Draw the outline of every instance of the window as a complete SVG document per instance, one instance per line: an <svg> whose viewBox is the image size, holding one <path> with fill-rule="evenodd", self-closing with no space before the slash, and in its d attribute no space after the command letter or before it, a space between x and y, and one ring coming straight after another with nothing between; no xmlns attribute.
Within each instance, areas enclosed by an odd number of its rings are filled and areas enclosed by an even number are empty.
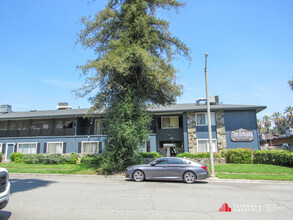
<svg viewBox="0 0 293 220"><path fill-rule="evenodd" d="M105 133L106 127L106 123L104 119L96 119L95 122L95 134L100 135L104 135Z"/></svg>
<svg viewBox="0 0 293 220"><path fill-rule="evenodd" d="M50 153L63 153L63 142L48 142L47 145L47 151L45 152Z"/></svg>
<svg viewBox="0 0 293 220"><path fill-rule="evenodd" d="M170 160L170 164L185 164L185 161L183 159L175 158L171 158Z"/></svg>
<svg viewBox="0 0 293 220"><path fill-rule="evenodd" d="M3 152L2 146L4 145L1 143L0 144L0 152Z"/></svg>
<svg viewBox="0 0 293 220"><path fill-rule="evenodd" d="M99 142L97 141L85 141L87 142L82 142L81 153L88 154L95 154L100 153L102 149L100 148L99 147Z"/></svg>
<svg viewBox="0 0 293 220"><path fill-rule="evenodd" d="M198 141L197 139L198 152L209 152L209 140L207 139L199 139ZM212 140L212 146L213 152L217 152L217 142L214 138L214 140Z"/></svg>
<svg viewBox="0 0 293 220"><path fill-rule="evenodd" d="M172 116L168 117L162 117L161 120L162 127L163 129L170 128L179 128L179 116Z"/></svg>
<svg viewBox="0 0 293 220"><path fill-rule="evenodd" d="M196 115L196 125L199 126L204 125L204 126L208 125L208 120L207 113L199 113L197 114ZM215 113L213 112L211 112L211 124L214 125L216 124L215 119Z"/></svg>
<svg viewBox="0 0 293 220"><path fill-rule="evenodd" d="M197 114L196 117L197 117L196 120L197 125L206 125L207 124L205 119L206 115L207 114Z"/></svg>
<svg viewBox="0 0 293 220"><path fill-rule="evenodd" d="M25 154L36 154L37 152L37 143L18 143L18 149L17 153L18 152Z"/></svg>
<svg viewBox="0 0 293 220"><path fill-rule="evenodd" d="M139 145L141 146L140 149L142 152L150 152L150 141L144 141L146 140L142 141L143 142Z"/></svg>
<svg viewBox="0 0 293 220"><path fill-rule="evenodd" d="M156 165L160 165L169 164L169 163L168 159L161 159L156 161Z"/></svg>

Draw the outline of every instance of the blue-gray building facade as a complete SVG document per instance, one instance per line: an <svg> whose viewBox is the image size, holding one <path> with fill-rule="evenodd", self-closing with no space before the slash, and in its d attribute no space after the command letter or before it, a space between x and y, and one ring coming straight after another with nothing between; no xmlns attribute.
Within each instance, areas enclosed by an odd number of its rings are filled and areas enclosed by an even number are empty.
<svg viewBox="0 0 293 220"><path fill-rule="evenodd" d="M0 150L5 154L5 160L9 160L9 155L14 152L31 153L103 153L107 137L104 133L106 126L103 116L103 111L97 112L89 117L84 117L89 109L62 109L64 110L17 112L5 112L0 115ZM153 117L151 132L148 139L140 143L141 151L152 152L158 152L165 156L175 156L179 153L188 152L194 153L199 152L209 152L208 131L207 120L206 105L202 104L177 104L166 106L158 106L150 108L149 111ZM225 149L244 148L259 149L259 142L256 117L256 113L266 108L263 106L229 105L219 104L211 105L212 137L213 151L217 152Z"/></svg>

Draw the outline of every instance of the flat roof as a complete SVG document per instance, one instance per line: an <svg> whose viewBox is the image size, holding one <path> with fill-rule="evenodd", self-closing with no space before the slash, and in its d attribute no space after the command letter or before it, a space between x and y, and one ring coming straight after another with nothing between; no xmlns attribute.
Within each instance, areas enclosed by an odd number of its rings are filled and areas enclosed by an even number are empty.
<svg viewBox="0 0 293 220"><path fill-rule="evenodd" d="M0 120L26 119L50 118L82 117L86 115L90 109L88 108L84 108L82 109L56 110L37 111L19 112L15 112L0 114ZM175 104L163 106L153 106L148 108L148 111L153 114L173 113L192 112L205 112L207 107L202 104L188 103L190 104ZM256 111L256 113L260 112L266 108L266 106L242 105L215 104L217 105L211 105L211 111L246 111L251 110ZM95 111L93 114L98 116L104 114L104 110L100 110L99 112Z"/></svg>

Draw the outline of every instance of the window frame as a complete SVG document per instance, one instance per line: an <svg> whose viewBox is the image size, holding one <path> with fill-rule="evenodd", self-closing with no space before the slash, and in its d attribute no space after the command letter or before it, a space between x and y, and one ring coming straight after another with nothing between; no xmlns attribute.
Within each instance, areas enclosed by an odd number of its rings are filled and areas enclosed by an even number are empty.
<svg viewBox="0 0 293 220"><path fill-rule="evenodd" d="M209 139L197 139L197 152L200 153L209 153L210 152L209 149L208 144L209 146ZM198 151L199 141L206 141L207 145L207 151L201 152L203 151ZM217 139L212 139L212 142L215 141L215 148L213 152L218 152L218 150Z"/></svg>
<svg viewBox="0 0 293 220"><path fill-rule="evenodd" d="M51 144L57 144L61 143L62 145L61 155L62 153L63 155L64 142L46 142L47 146L46 147L46 153L50 154L54 154L53 153L49 153L48 150L48 145ZM56 151L55 153L57 153Z"/></svg>
<svg viewBox="0 0 293 220"><path fill-rule="evenodd" d="M19 145L28 144L35 144L35 153L29 153L32 154L37 154L38 149L37 151L38 147L38 142L20 142L18 143L17 144L17 152L21 152L19 150Z"/></svg>
<svg viewBox="0 0 293 220"><path fill-rule="evenodd" d="M81 154L99 154L99 143L101 142L97 141L82 141L81 144L81 152L80 150ZM84 149L83 145L84 147L84 143L97 143L97 152L96 153L94 152L90 153L86 152L82 152L84 151L83 147Z"/></svg>
<svg viewBox="0 0 293 220"><path fill-rule="evenodd" d="M0 152L3 152L3 143L0 143Z"/></svg>
<svg viewBox="0 0 293 220"><path fill-rule="evenodd" d="M207 112L199 112L201 113L197 113L196 112L195 117L196 126L208 126L208 117ZM197 116L199 115L203 115L204 113L205 117L205 124L198 124ZM215 112L211 112L211 125L214 126L216 125L216 114Z"/></svg>
<svg viewBox="0 0 293 220"><path fill-rule="evenodd" d="M179 129L180 127L180 123L179 116L164 116L162 117L161 118L161 129ZM170 125L171 123L171 118L177 118L178 120L178 127L164 127L163 119L165 119L168 118L170 119Z"/></svg>

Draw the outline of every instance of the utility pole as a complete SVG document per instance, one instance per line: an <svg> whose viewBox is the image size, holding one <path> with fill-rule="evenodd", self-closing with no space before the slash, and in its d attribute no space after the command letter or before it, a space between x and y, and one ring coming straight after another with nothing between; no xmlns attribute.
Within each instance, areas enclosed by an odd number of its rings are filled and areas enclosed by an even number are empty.
<svg viewBox="0 0 293 220"><path fill-rule="evenodd" d="M206 53L205 56L205 72L206 90L206 94L207 108L208 122L208 126L209 142L210 160L210 164L211 168L210 177L215 177L214 170L214 161L213 157L212 140L211 123L210 105L210 100L209 96L208 83L207 66L207 61L208 53Z"/></svg>

